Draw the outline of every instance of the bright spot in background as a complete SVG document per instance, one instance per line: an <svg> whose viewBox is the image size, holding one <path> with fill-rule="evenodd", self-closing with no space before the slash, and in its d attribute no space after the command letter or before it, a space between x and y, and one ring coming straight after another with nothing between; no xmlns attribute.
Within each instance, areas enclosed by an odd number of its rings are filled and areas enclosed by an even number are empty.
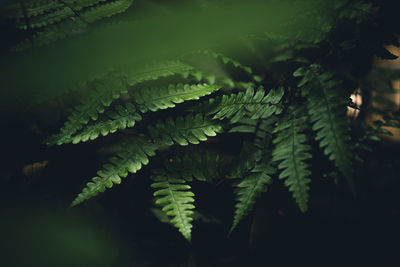
<svg viewBox="0 0 400 267"><path fill-rule="evenodd" d="M352 102L359 107L361 107L362 103L362 96L356 91L355 93L351 94L350 99L351 97ZM360 112L360 110L352 107L347 106L347 116L351 117L353 120L357 118Z"/></svg>

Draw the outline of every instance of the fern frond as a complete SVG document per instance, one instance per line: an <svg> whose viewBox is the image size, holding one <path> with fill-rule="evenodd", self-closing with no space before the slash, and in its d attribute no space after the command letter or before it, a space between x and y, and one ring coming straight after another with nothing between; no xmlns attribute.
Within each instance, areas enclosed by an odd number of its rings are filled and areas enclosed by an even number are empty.
<svg viewBox="0 0 400 267"><path fill-rule="evenodd" d="M26 14L28 17L37 16L55 9L62 7L62 4L57 1L51 0L40 0L38 1L26 1L24 2L24 6L26 10ZM9 18L24 18L25 14L23 10L20 2L15 1L15 2L5 7L6 15Z"/></svg>
<svg viewBox="0 0 400 267"><path fill-rule="evenodd" d="M187 84L182 84L172 85L161 87L143 88L135 90L131 94L134 100L139 106L139 110L143 113L149 111L156 111L160 109L165 109L175 107L175 103L176 104L189 100L199 99L199 98L209 94L221 88L222 87L218 85L198 84L191 85Z"/></svg>
<svg viewBox="0 0 400 267"><path fill-rule="evenodd" d="M118 130L122 130L128 127L133 127L138 120L139 122L142 118L136 109L131 103L127 103L125 106L119 105L115 105L114 110L110 110L105 113L108 119L99 120L85 126L84 129L69 139L65 141L65 143L70 142L74 144L81 142L85 142L89 140L94 140L100 135L105 136L110 133L114 133Z"/></svg>
<svg viewBox="0 0 400 267"><path fill-rule="evenodd" d="M103 5L93 7L89 10L83 13L82 15L88 23L91 23L98 20L103 18L112 16L116 14L121 13L125 11L131 6L132 2L132 0L119 0L108 3L106 3Z"/></svg>
<svg viewBox="0 0 400 267"><path fill-rule="evenodd" d="M308 99L308 107L311 120L313 123L312 129L317 132L316 138L320 143L320 147L324 149L324 153L334 162L337 167L345 177L350 178L352 169L351 164L352 157L349 150L350 148L349 144L350 138L348 135L348 128L344 114L347 101L339 95L337 91L331 88L330 89L324 86L319 90L314 90Z"/></svg>
<svg viewBox="0 0 400 267"><path fill-rule="evenodd" d="M203 52L206 54L210 54L213 58L218 59L219 59L225 64L231 64L236 68L242 69L244 71L249 74L251 74L253 73L252 69L248 66L246 66L241 63L240 62L225 55L214 51L206 50Z"/></svg>
<svg viewBox="0 0 400 267"><path fill-rule="evenodd" d="M77 205L86 200L95 196L100 193L105 191L106 188L111 188L115 184L121 184L121 178L125 178L130 173L135 173L143 167L141 166L148 164L150 156L154 156L157 146L146 140L144 136L140 136L133 139L129 142L123 145L123 151L119 152L116 156L109 159L109 163L104 165L102 170L97 172L97 176L93 178L71 204L73 206Z"/></svg>
<svg viewBox="0 0 400 267"><path fill-rule="evenodd" d="M111 104L113 100L119 98L122 93L127 93L127 89L121 78L117 76L113 76L106 79L99 80L94 83L95 89L93 90L82 100L80 105L76 107L74 111L67 119L67 121L61 129L59 133L51 137L47 142L48 145L56 144L60 145L69 141L72 136L77 132L82 129L84 125L88 123L90 119L97 120L99 114L104 112L105 108Z"/></svg>
<svg viewBox="0 0 400 267"><path fill-rule="evenodd" d="M176 156L167 160L164 162L165 170L169 173L178 173L180 177L190 182L194 179L200 181L204 181L211 182L216 179L221 178L221 168L224 164L224 161L220 158L218 154L213 154L206 152L199 152L195 151L193 152L188 152L181 156Z"/></svg>
<svg viewBox="0 0 400 267"><path fill-rule="evenodd" d="M222 128L219 123L206 117L201 114L190 114L185 117L167 118L165 122L158 121L154 127L150 125L148 129L150 134L157 142L168 145L171 145L175 142L180 145L197 144L201 141L207 140L207 136L216 136L216 134L222 132Z"/></svg>
<svg viewBox="0 0 400 267"><path fill-rule="evenodd" d="M76 19L78 20L67 20L63 23L59 25L58 24L50 25L42 30L36 33L29 38L27 38L11 48L11 51L15 52L25 50L31 48L33 43L34 46L38 47L46 45L56 41L67 37L84 31L87 26L82 20Z"/></svg>
<svg viewBox="0 0 400 267"><path fill-rule="evenodd" d="M236 185L236 196L237 203L235 206L235 214L232 226L230 232L234 230L240 222L253 208L255 200L263 193L267 191L267 185L271 183L272 181L271 175L275 173L275 169L271 165L271 161L267 158L261 162L257 163L253 169Z"/></svg>
<svg viewBox="0 0 400 267"><path fill-rule="evenodd" d="M280 101L284 93L283 88L273 89L272 88L266 96L263 87L259 87L255 93L253 87L249 87L245 92L240 92L236 94L224 95L213 100L209 100L209 107L212 109L207 114L215 114L213 118L216 119L222 119L229 118L232 123L237 122L245 116L247 116L253 119L266 118L274 114L278 114L282 111L281 107L277 105Z"/></svg>
<svg viewBox="0 0 400 267"><path fill-rule="evenodd" d="M281 120L275 131L277 135L273 142L275 145L272 155L274 161L279 162L278 167L281 171L279 175L279 179L285 179L284 184L289 187L289 191L293 192L293 196L302 212L306 212L309 195L308 194L309 187L308 184L311 180L308 178L311 173L308 168L308 164L304 161L312 157L310 151L311 147L306 144L307 138L303 131L307 121L306 117L302 117L299 111L295 112L293 110L283 118Z"/></svg>
<svg viewBox="0 0 400 267"><path fill-rule="evenodd" d="M178 228L182 235L189 241L191 240L191 233L193 217L194 201L194 194L190 191L191 187L187 185L184 179L169 176L163 169L158 169L153 171L151 178L154 182L150 186L158 190L153 193L154 197L158 197L155 203L163 207L162 210L169 216L173 218L169 220L174 226Z"/></svg>
<svg viewBox="0 0 400 267"><path fill-rule="evenodd" d="M140 69L135 69L124 72L127 79L127 83L132 86L145 81L156 80L162 77L172 76L173 75L186 73L194 68L189 65L177 60L173 61L171 59L166 61L158 62L151 64L147 65Z"/></svg>
<svg viewBox="0 0 400 267"><path fill-rule="evenodd" d="M310 118L313 124L312 128L316 133L316 140L319 141L320 147L324 149L324 152L346 178L352 187L351 175L352 169L352 159L349 142L350 138L348 134L349 130L346 121L346 113L347 99L340 94L341 90L339 86L341 82L332 78L334 73L324 72L319 76L313 69L319 66L312 66L303 73L304 75L302 82L305 88L309 90L307 97L307 105Z"/></svg>

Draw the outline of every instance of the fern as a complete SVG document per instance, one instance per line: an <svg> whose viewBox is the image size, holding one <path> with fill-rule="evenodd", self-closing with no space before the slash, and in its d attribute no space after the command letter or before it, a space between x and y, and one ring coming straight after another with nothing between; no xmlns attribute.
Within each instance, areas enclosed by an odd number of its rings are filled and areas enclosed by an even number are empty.
<svg viewBox="0 0 400 267"><path fill-rule="evenodd" d="M271 175L275 173L275 169L271 165L270 158L266 157L257 163L255 165L250 171L236 186L237 203L235 206L235 214L232 225L230 231L231 232L235 229L240 222L253 208L255 200L259 197L262 193L267 191L267 185L271 183L272 181Z"/></svg>
<svg viewBox="0 0 400 267"><path fill-rule="evenodd" d="M306 212L309 195L308 194L309 187L308 184L310 182L309 175L312 173L308 170L309 166L305 161L311 158L310 150L310 146L306 144L307 136L303 133L307 120L298 110L292 110L285 117L281 119L278 126L275 130L277 136L273 141L275 147L272 153L273 160L279 163L278 167L281 171L279 175L279 179L285 179L284 184L289 187L289 191L293 192L293 196L302 212Z"/></svg>
<svg viewBox="0 0 400 267"><path fill-rule="evenodd" d="M67 37L84 31L87 27L87 25L103 18L112 16L125 11L132 4L132 0L118 0L110 2L103 0L97 0L91 1L87 0L81 1L64 0L52 1L40 1L36 0L26 5L13 5L8 8L8 16L17 18L16 24L17 28L24 29L38 28L39 30L31 36L14 46L11 50L16 51L26 50L32 46L42 46ZM98 2L105 2L101 4Z"/></svg>
<svg viewBox="0 0 400 267"><path fill-rule="evenodd" d="M125 11L131 6L133 0L116 0L116 1L104 4L97 7L94 7L82 14L82 15L88 23L92 23L98 20L103 18L112 16L116 14L121 13Z"/></svg>
<svg viewBox="0 0 400 267"><path fill-rule="evenodd" d="M169 221L176 227L177 227L184 237L189 241L191 240L192 217L193 213L192 209L196 207L191 203L195 202L193 198L194 194L190 191L191 187L187 185L184 179L168 177L164 170L157 169L153 171L151 178L155 182L151 184L151 187L158 190L154 192L154 196L158 198L155 203L162 206L162 210L169 216L173 218Z"/></svg>
<svg viewBox="0 0 400 267"><path fill-rule="evenodd" d="M193 85L187 85L180 84L176 85L170 85L167 87L163 87L141 88L133 92L132 95L134 101L134 105L130 103L126 104L125 107L118 105L115 107L115 111L110 111L106 112L106 119L100 120L84 126L83 130L74 135L70 138L64 141L64 143L72 142L74 144L96 139L101 134L104 136L111 132L112 133L119 130L134 126L136 121L140 121L142 117L139 112L144 113L148 112L149 110L154 112L160 109L164 109L174 107L176 103L180 103L186 100L198 99L203 96L208 94L220 88L220 86L203 84Z"/></svg>
<svg viewBox="0 0 400 267"><path fill-rule="evenodd" d="M152 111L156 111L160 109L163 109L175 107L175 104L183 102L187 100L194 100L198 99L203 96L210 94L215 91L222 87L218 85L198 84L191 85L187 84L183 84L173 85L172 84L167 87L156 87L139 89L133 91L132 96L137 105L139 106L139 110L143 113L147 112L148 110Z"/></svg>
<svg viewBox="0 0 400 267"><path fill-rule="evenodd" d="M133 127L138 120L139 122L142 118L140 114L136 110L135 106L128 102L125 106L120 105L116 105L114 110L109 110L106 114L108 118L94 122L85 126L84 129L69 139L64 141L64 143L73 142L71 143L76 144L80 142L84 142L98 138L99 134L105 136L118 130L124 129L128 127Z"/></svg>
<svg viewBox="0 0 400 267"><path fill-rule="evenodd" d="M97 172L97 176L92 179L78 196L74 200L71 205L74 206L86 200L95 196L101 192L104 192L106 188L111 188L115 184L121 184L121 178L127 177L128 173L135 173L143 167L141 166L148 164L150 156L154 156L157 146L150 142L143 136L135 138L123 145L123 151L119 152L116 156L109 159L109 163L104 165L102 170Z"/></svg>
<svg viewBox="0 0 400 267"><path fill-rule="evenodd" d="M213 99L211 99L204 106L200 106L199 109L209 109L208 115L215 114L213 118L223 120L221 119L230 118L231 123L237 122L246 115L252 119L266 118L274 114L279 114L282 110L277 104L279 103L284 93L283 88L273 89L272 88L266 96L263 87L259 87L255 93L253 87L249 87L245 92L240 92L236 94L226 95Z"/></svg>
<svg viewBox="0 0 400 267"><path fill-rule="evenodd" d="M351 187L352 185L351 177L352 167L352 159L349 142L348 129L345 118L345 108L347 104L347 99L342 97L339 86L341 81L333 79L333 73L325 72L320 75L316 74L316 71L320 66L314 65L307 70L303 69L296 72L298 76L305 75L300 84L310 91L304 91L305 93L309 92L307 96L308 100L307 103L308 111L310 115L310 119L313 123L312 128L316 133L316 140L320 142L320 147L324 149L324 152L340 171L348 180Z"/></svg>
<svg viewBox="0 0 400 267"><path fill-rule="evenodd" d="M169 61L156 62L145 66L139 69L125 70L124 73L127 79L127 83L131 86L135 85L142 82L152 80L156 80L160 78L174 75L179 74L184 74L194 69L189 65L177 60L171 61L173 60L167 60Z"/></svg>
<svg viewBox="0 0 400 267"><path fill-rule="evenodd" d="M120 77L116 76L111 76L109 78L94 82L95 89L90 92L88 96L81 101L81 105L77 106L72 114L68 117L67 121L61 129L59 134L53 136L46 142L49 144L56 144L60 145L70 141L72 136L77 132L83 128L83 126L89 122L89 120L97 120L99 113L103 113L107 107L111 104L113 100L119 98L121 93L127 93L127 88Z"/></svg>
<svg viewBox="0 0 400 267"><path fill-rule="evenodd" d="M180 175L180 177L190 182L194 179L200 181L204 181L211 182L221 177L223 172L222 168L225 162L220 158L218 154L214 155L210 153L206 152L202 153L198 152L188 152L181 156L176 156L165 161L164 164L165 170L169 173L176 173Z"/></svg>
<svg viewBox="0 0 400 267"><path fill-rule="evenodd" d="M150 135L157 141L154 142L163 144L170 145L174 144L174 142L180 145L197 144L201 141L207 140L207 136L216 136L216 134L222 132L222 127L219 123L207 118L201 114L190 114L185 117L168 118L163 122L159 121L153 126L148 127Z"/></svg>

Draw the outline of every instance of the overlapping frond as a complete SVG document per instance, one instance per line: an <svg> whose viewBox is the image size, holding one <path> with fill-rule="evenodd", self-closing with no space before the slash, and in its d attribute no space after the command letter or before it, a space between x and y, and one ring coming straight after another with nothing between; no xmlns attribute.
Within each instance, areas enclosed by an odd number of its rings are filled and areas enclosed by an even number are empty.
<svg viewBox="0 0 400 267"><path fill-rule="evenodd" d="M307 137L303 132L307 124L307 117L301 115L301 110L292 110L281 119L278 126L275 130L277 135L273 142L275 146L272 154L272 158L275 162L279 162L278 167L281 171L279 175L279 179L285 179L284 184L289 187L289 191L293 192L293 196L302 212L306 212L309 195L308 193L309 189L308 185L310 181L309 177L311 173L308 165L306 161L312 157L310 153L311 147L306 144Z"/></svg>
<svg viewBox="0 0 400 267"><path fill-rule="evenodd" d="M156 111L160 109L163 109L175 107L176 104L189 100L196 100L203 96L210 94L215 91L222 87L218 85L200 84L195 84L191 85L187 84L180 84L174 85L170 84L172 85L160 87L142 88L133 91L131 95L142 113L149 111Z"/></svg>
<svg viewBox="0 0 400 267"><path fill-rule="evenodd" d="M69 0L47 1L33 0L35 1L25 1L10 5L7 9L6 14L8 17L16 19L16 27L24 30L31 29L38 29L35 33L12 48L12 50L17 51L24 50L32 46L42 46L75 34L82 32L86 29L87 25L103 18L112 16L125 11L132 4L132 0L117 0L113 1L97 0L92 1L88 0L78 1Z"/></svg>
<svg viewBox="0 0 400 267"><path fill-rule="evenodd" d="M91 8L82 15L87 23L92 23L98 20L106 17L110 17L116 14L121 13L125 11L131 6L133 0L117 0L112 2L106 3L97 7L93 7Z"/></svg>
<svg viewBox="0 0 400 267"><path fill-rule="evenodd" d="M170 221L174 226L178 228L182 235L189 241L191 240L191 233L193 217L194 201L194 195L190 190L191 188L184 179L175 177L168 174L162 169L157 169L153 171L151 178L154 182L150 186L156 189L153 196L157 198L155 202L158 205L162 206L162 210L171 218Z"/></svg>
<svg viewBox="0 0 400 267"><path fill-rule="evenodd" d="M221 177L222 173L222 166L224 166L224 161L220 158L218 154L213 154L206 152L208 151L202 152L195 151L191 152L187 152L182 156L176 156L172 158L167 159L164 163L165 169L168 173L175 173L180 175L180 177L190 182L194 179L200 181L204 181L211 182Z"/></svg>
<svg viewBox="0 0 400 267"><path fill-rule="evenodd" d="M176 143L180 145L198 144L202 141L207 140L207 136L215 136L222 131L222 127L220 123L214 120L209 119L202 114L190 114L185 117L179 116L175 118L170 117L165 120L165 122L159 121L153 126L149 125L148 129L150 134L156 141L158 143L169 145Z"/></svg>
<svg viewBox="0 0 400 267"><path fill-rule="evenodd" d="M113 110L108 110L105 114L106 118L94 121L84 126L82 130L74 135L69 139L65 141L65 143L70 142L74 144L81 142L85 142L89 140L93 140L99 137L99 135L105 136L118 130L122 130L128 127L133 127L138 120L139 122L142 118L138 111L136 110L135 106L130 103L125 104L127 105L116 105Z"/></svg>
<svg viewBox="0 0 400 267"><path fill-rule="evenodd" d="M139 69L136 68L134 69L123 71L127 79L127 83L132 86L145 81L156 80L160 78L174 75L179 74L184 74L193 69L193 67L181 61L177 60L168 60L164 61L158 62L146 65Z"/></svg>
<svg viewBox="0 0 400 267"><path fill-rule="evenodd" d="M261 196L261 194L267 191L267 185L271 183L272 181L271 175L275 173L275 169L271 165L271 159L267 157L260 159L259 156L256 156L256 160L258 158L259 162L255 163L255 166L246 173L240 182L236 184L236 191L235 189L237 203L235 205L235 213L232 226L230 232L234 230L243 218L253 209L256 199ZM257 152L261 152L259 149Z"/></svg>
<svg viewBox="0 0 400 267"><path fill-rule="evenodd" d="M141 166L148 164L150 156L154 156L157 146L150 142L143 136L139 136L122 145L123 150L109 159L109 163L104 165L102 170L97 171L97 176L92 179L78 196L74 200L71 205L74 206L100 193L105 191L106 188L110 188L115 184L121 184L121 178L125 178L130 173L135 173L143 167Z"/></svg>
<svg viewBox="0 0 400 267"><path fill-rule="evenodd" d="M250 117L252 119L266 118L274 114L279 114L283 109L278 105L284 93L284 89L280 87L276 89L271 89L267 95L263 87L259 87L255 92L253 87L249 87L245 92L240 92L236 94L224 95L214 99L210 99L208 103L198 107L201 109L205 108L209 110L208 114L214 114L214 119L222 119L229 118L232 123L238 122L241 119L246 116Z"/></svg>
<svg viewBox="0 0 400 267"><path fill-rule="evenodd" d="M72 114L67 119L67 121L61 129L59 133L49 138L47 142L49 144L56 144L60 145L70 141L72 136L91 120L97 120L99 114L104 112L105 108L111 104L113 100L119 98L121 94L127 92L127 88L122 79L117 76L112 76L110 77L93 82L94 89L89 92L87 96L82 99L81 104L77 106Z"/></svg>
<svg viewBox="0 0 400 267"><path fill-rule="evenodd" d="M345 114L346 111L347 99L341 94L340 81L334 79L334 74L329 72L324 72L318 75L314 69L319 67L315 65L307 69L301 69L296 72L298 76L304 76L300 84L304 86L305 92L309 92L307 95L307 105L310 118L313 124L312 128L316 133L316 140L320 142L320 147L324 149L324 152L346 178L352 187L351 177L352 163L351 148L349 144L350 138L348 134L349 131Z"/></svg>

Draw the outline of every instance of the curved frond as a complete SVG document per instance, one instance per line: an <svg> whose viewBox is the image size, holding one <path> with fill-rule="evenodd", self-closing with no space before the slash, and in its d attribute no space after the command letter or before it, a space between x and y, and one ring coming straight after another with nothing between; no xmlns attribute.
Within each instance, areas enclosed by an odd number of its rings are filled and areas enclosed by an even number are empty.
<svg viewBox="0 0 400 267"><path fill-rule="evenodd" d="M333 73L323 72L319 76L313 69L319 66L310 66L308 70L298 71L298 76L304 76L302 83L306 90L308 88L307 101L308 112L310 115L310 119L313 123L312 128L316 133L316 140L319 141L320 147L324 149L324 152L346 178L352 187L351 175L352 169L352 161L351 148L349 144L350 138L348 134L349 129L346 123L346 113L347 99L341 93L340 85L340 81L333 79Z"/></svg>
<svg viewBox="0 0 400 267"><path fill-rule="evenodd" d="M181 156L176 156L167 160L164 162L165 170L169 173L175 173L180 175L180 177L190 182L195 179L199 181L204 181L211 182L221 177L222 173L220 168L224 165L224 161L220 158L218 154L213 154L206 152L199 152L196 151L192 152L188 152Z"/></svg>
<svg viewBox="0 0 400 267"><path fill-rule="evenodd" d="M271 183L272 181L271 175L275 173L275 169L271 165L271 159L265 158L260 162L256 164L254 168L250 170L238 184L236 184L236 196L237 203L235 206L235 214L232 227L231 226L230 233L234 230L242 219L252 210L256 199L263 193L267 191L267 185Z"/></svg>
<svg viewBox="0 0 400 267"><path fill-rule="evenodd" d="M302 212L306 212L309 196L308 192L309 188L308 184L311 180L308 178L311 173L308 165L305 161L312 157L310 153L311 147L306 144L307 138L303 131L307 121L306 117L302 117L300 113L293 110L292 114L288 114L280 121L278 126L275 130L277 135L273 142L275 145L272 155L274 161L280 162L278 167L281 171L279 175L279 179L285 179L284 184L289 187L289 191L293 192L293 196Z"/></svg>
<svg viewBox="0 0 400 267"><path fill-rule="evenodd" d="M166 86L162 87L142 88L135 90L131 94L134 100L139 106L139 110L143 113L149 111L156 111L160 109L165 109L173 107L177 104L185 101L190 100L198 99L215 91L220 89L221 86L217 85L199 84L190 85L188 84L182 84L172 85L172 84L167 87Z"/></svg>
<svg viewBox="0 0 400 267"><path fill-rule="evenodd" d="M166 212L167 215L173 218L169 220L174 226L178 228L182 235L189 241L191 240L191 233L193 217L194 201L194 194L190 191L191 187L187 185L184 179L169 176L163 169L158 169L153 171L151 178L154 182L150 186L156 189L153 195L157 197L156 204L162 206L162 211Z"/></svg>
<svg viewBox="0 0 400 267"><path fill-rule="evenodd" d="M125 106L119 105L115 105L114 110L110 110L105 113L107 118L102 120L98 120L91 123L85 126L84 129L73 136L69 139L65 141L65 143L70 142L76 144L80 142L84 142L98 138L99 135L106 136L107 134L116 132L118 130L122 130L128 127L133 127L138 120L139 122L142 118L136 109L131 103L127 103Z"/></svg>
<svg viewBox="0 0 400 267"><path fill-rule="evenodd" d="M152 143L147 141L144 136L140 136L123 145L123 151L119 152L116 156L109 159L109 163L104 165L102 170L97 171L97 176L92 179L78 196L74 200L71 205L74 206L105 191L106 188L111 188L115 184L121 184L121 178L125 178L130 173L135 173L143 167L141 166L148 164L150 156L154 156L157 146Z"/></svg>
<svg viewBox="0 0 400 267"><path fill-rule="evenodd" d="M158 62L144 66L139 69L133 69L129 71L125 71L125 75L127 79L128 85L132 86L145 81L155 80L160 78L174 75L186 73L194 68L189 65L177 60L172 61L171 59L166 61Z"/></svg>
<svg viewBox="0 0 400 267"><path fill-rule="evenodd" d="M180 145L198 144L202 141L207 140L207 136L215 136L222 131L221 125L217 122L206 117L201 114L190 114L185 117L167 118L165 122L158 121L154 126L149 126L149 131L150 135L160 143L164 144L169 145L176 143Z"/></svg>
<svg viewBox="0 0 400 267"><path fill-rule="evenodd" d="M281 100L284 93L283 88L273 89L266 95L263 87L259 87L256 92L251 86L244 92L240 92L236 94L225 95L209 100L208 105L209 110L208 114L215 114L213 118L216 119L222 119L229 118L232 123L238 122L241 119L246 116L250 117L252 119L266 118L274 114L279 114L282 110L278 104ZM207 108L207 103L199 108Z"/></svg>
<svg viewBox="0 0 400 267"><path fill-rule="evenodd" d="M56 144L60 145L69 141L74 134L83 128L83 126L89 122L89 120L97 120L99 114L104 112L105 108L111 104L113 100L119 98L121 94L127 92L127 88L120 77L108 77L110 78L99 80L94 83L95 89L90 92L81 102L81 104L77 106L72 114L68 117L67 121L61 129L59 133L51 137L47 142L49 144Z"/></svg>
<svg viewBox="0 0 400 267"><path fill-rule="evenodd" d="M83 13L82 15L86 22L91 23L98 20L103 18L112 16L116 14L121 13L127 10L131 5L133 0L117 0L112 2L103 4L103 5L93 7L89 10Z"/></svg>

